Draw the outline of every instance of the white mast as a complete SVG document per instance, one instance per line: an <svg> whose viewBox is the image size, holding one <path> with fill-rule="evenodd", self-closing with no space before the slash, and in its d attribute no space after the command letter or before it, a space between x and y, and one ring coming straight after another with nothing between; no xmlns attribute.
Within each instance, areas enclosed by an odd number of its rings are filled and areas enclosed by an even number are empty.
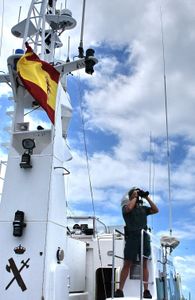
<svg viewBox="0 0 195 300"><path fill-rule="evenodd" d="M26 300L69 300L69 271L67 265L66 211L64 187L64 176L68 173L65 164L71 157L66 142L68 124L71 117L72 109L70 104L69 97L60 83L58 89L55 114L55 126L47 130L41 127L41 119L37 130L30 130L30 124L24 120L25 109L31 110L34 104L34 100L20 81L16 69L17 62L21 56L21 50L8 58L8 66L9 74L0 76L0 82L10 81L13 92L15 104L10 148L0 208L0 272L1 276L0 285L0 300L11 300L15 299ZM32 0L27 18L12 28L12 34L23 39L23 45L27 41L34 50L41 58L50 62L54 62L55 48L62 46L59 36L62 32L75 26L76 22L68 9L56 10L56 0L42 1ZM62 76L77 69L85 68L88 73L92 74L94 65L97 61L93 55L93 50L89 49L85 57L72 62L59 64L57 68Z"/></svg>

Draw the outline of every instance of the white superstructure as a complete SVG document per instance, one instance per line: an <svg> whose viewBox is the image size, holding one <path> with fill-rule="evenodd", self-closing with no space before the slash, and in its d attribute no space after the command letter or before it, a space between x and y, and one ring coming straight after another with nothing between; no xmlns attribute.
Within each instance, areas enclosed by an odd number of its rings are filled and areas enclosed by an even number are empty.
<svg viewBox="0 0 195 300"><path fill-rule="evenodd" d="M11 133L11 141L0 206L0 300L102 300L114 298L114 291L118 286L123 261L124 235L118 231L111 232L106 228L100 233L96 232L98 220L94 217L76 217L67 219L66 212L64 177L69 173L66 167L66 161L72 158L66 143L67 130L72 111L63 76L77 69L85 68L87 73L92 74L94 64L98 61L94 58L92 48L83 56L81 51L78 59L72 62L61 62L55 65L54 60L55 49L62 46L60 36L62 32L75 26L76 22L68 9L56 9L56 0L32 0L27 19L21 21L12 28L12 33L16 36L23 39L23 45L27 41L41 59L53 63L61 75L56 101L55 120L55 126L51 125L51 129L44 129L41 123L32 131L30 124L24 120L25 111L30 110L37 105L32 97L21 83L16 70L17 63L23 52L19 51L8 57L8 74L0 76L0 82L9 82L12 87L15 105ZM149 284L153 299L180 300L182 296L179 291L180 281L175 272L171 262L167 266L165 275L163 248L159 248L151 235L152 243L152 255L149 261L149 269L150 273ZM134 270L129 276L124 289L125 299L142 299L142 260L136 263Z"/></svg>

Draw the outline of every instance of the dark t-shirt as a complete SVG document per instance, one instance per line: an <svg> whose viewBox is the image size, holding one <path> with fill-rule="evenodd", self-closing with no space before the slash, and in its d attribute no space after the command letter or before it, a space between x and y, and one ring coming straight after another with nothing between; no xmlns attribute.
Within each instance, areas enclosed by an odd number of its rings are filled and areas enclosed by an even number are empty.
<svg viewBox="0 0 195 300"><path fill-rule="evenodd" d="M126 228L127 232L131 232L138 231L143 229L147 229L147 215L151 214L151 208L147 206L142 206L134 207L133 210L127 213L126 211L125 213L125 205L122 209L123 217L125 221L126 225Z"/></svg>

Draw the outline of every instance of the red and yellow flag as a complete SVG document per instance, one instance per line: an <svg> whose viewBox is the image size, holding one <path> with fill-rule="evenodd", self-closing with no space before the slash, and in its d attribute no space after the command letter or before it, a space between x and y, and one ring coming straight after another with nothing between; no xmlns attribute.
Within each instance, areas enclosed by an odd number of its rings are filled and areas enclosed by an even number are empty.
<svg viewBox="0 0 195 300"><path fill-rule="evenodd" d="M49 117L53 124L55 119L55 111L57 90L60 74L53 66L46 62L39 59L39 57L35 54L30 46L26 42L26 48L27 48L26 52L19 60L17 64L17 71L24 86L33 97L47 113Z"/></svg>

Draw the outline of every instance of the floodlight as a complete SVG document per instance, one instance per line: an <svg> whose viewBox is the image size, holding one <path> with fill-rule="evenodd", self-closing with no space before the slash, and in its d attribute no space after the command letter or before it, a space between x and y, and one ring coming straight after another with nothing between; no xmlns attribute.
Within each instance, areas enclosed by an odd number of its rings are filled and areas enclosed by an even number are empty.
<svg viewBox="0 0 195 300"><path fill-rule="evenodd" d="M23 139L22 141L22 145L24 149L32 151L35 147L35 143L33 139L27 138L29 139Z"/></svg>

